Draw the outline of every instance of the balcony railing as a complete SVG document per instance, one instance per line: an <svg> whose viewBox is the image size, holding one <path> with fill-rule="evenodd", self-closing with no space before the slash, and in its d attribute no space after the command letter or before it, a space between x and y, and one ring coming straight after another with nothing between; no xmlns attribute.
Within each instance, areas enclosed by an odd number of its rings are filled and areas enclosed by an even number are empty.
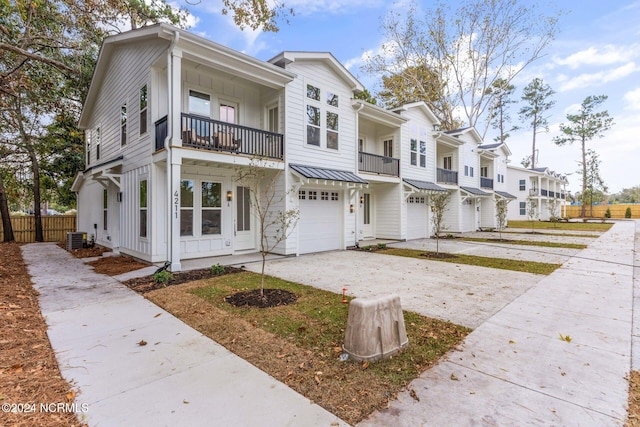
<svg viewBox="0 0 640 427"><path fill-rule="evenodd" d="M541 189L541 196L548 196L548 191L544 189Z"/></svg>
<svg viewBox="0 0 640 427"><path fill-rule="evenodd" d="M548 197L554 198L555 197L555 193L553 191L549 191L548 193Z"/></svg>
<svg viewBox="0 0 640 427"><path fill-rule="evenodd" d="M480 177L480 182L481 188L493 189L494 184L494 180L489 178L484 177Z"/></svg>
<svg viewBox="0 0 640 427"><path fill-rule="evenodd" d="M358 171L395 176L399 176L399 160L391 157L377 155L364 152L359 152L359 160Z"/></svg>
<svg viewBox="0 0 640 427"><path fill-rule="evenodd" d="M441 183L452 184L458 184L458 171L449 170L447 169L437 168L437 182Z"/></svg>
<svg viewBox="0 0 640 427"><path fill-rule="evenodd" d="M183 147L196 148L206 150L228 152L283 160L283 135L266 131L219 121L199 116L181 113L181 138ZM167 131L166 116L156 122L156 150L163 148Z"/></svg>

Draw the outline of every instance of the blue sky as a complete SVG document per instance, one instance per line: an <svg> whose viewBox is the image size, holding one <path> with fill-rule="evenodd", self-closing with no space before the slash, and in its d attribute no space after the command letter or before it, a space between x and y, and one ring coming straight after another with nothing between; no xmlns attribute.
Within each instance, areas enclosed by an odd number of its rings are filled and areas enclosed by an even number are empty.
<svg viewBox="0 0 640 427"><path fill-rule="evenodd" d="M560 18L560 33L546 50L546 55L529 66L514 82L518 100L524 86L535 77L540 77L556 91L556 104L551 112L549 133L538 135L539 160L538 164L569 175L569 188L573 193L581 188L577 161L580 157L579 145L558 147L551 142L552 137L559 135L558 124L566 121L566 114L575 112L586 96L605 94L609 97L603 108L608 110L615 123L614 127L601 139L591 141L588 146L600 154L602 176L611 193L640 184L640 0L558 0L549 3L554 10L561 9L566 13ZM283 50L316 51L329 51L341 62L370 90L375 90L376 81L360 70L362 54L379 49L383 39L380 29L380 20L391 10L402 10L406 2L392 2L371 0L289 0L284 3L295 10L296 15L289 18L289 24L282 23L279 33L263 33L237 29L229 17L220 15L220 1L203 0L198 5L187 5L193 15L191 31L217 42L266 61ZM517 165L531 150L531 132L524 130L513 134L507 143L513 153L511 164ZM430 8L433 2L421 0L417 2L421 7ZM516 105L511 114L514 123L519 125Z"/></svg>

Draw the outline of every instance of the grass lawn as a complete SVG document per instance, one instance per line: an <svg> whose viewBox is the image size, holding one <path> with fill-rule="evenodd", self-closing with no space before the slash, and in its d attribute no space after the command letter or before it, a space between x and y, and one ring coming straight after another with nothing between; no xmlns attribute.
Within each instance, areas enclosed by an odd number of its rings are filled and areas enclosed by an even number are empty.
<svg viewBox="0 0 640 427"><path fill-rule="evenodd" d="M426 260L441 261L453 263L479 266L539 274L548 275L561 266L561 264L555 264L527 261L513 260L509 259L485 257L461 254L456 254L448 258L427 258L423 255L425 251L421 250L394 248L388 248L386 249L378 250L377 253L408 257Z"/></svg>
<svg viewBox="0 0 640 427"><path fill-rule="evenodd" d="M574 230L591 231L608 231L613 225L612 223L576 222L558 222L554 223L545 221L532 221L522 221L510 220L508 223L508 228L517 228L532 229L533 224L533 230L540 229Z"/></svg>
<svg viewBox="0 0 640 427"><path fill-rule="evenodd" d="M575 233L566 233L548 232L536 231L536 234L540 235L563 236L569 237L596 238L600 237L600 234L589 234L583 233L579 234ZM502 233L505 234L523 234L523 231L515 231L503 230Z"/></svg>
<svg viewBox="0 0 640 427"><path fill-rule="evenodd" d="M532 246L559 248L581 249L585 249L588 245L582 244L568 243L552 242L508 239L499 240L498 238L485 238L463 237L459 237L456 239L466 241L481 242L501 244L510 244Z"/></svg>
<svg viewBox="0 0 640 427"><path fill-rule="evenodd" d="M404 316L409 345L405 350L389 359L372 363L360 363L349 360L340 362L348 312L348 304L342 303L342 295L271 277L266 277L265 288L276 288L294 292L298 297L297 302L289 305L262 309L235 306L226 302L224 298L237 292L259 288L260 276L249 271L165 288L145 294L150 300L166 309L196 329L351 424L359 422L375 410L383 408L405 387L425 370L434 365L443 355L461 342L471 330L467 328L405 311Z"/></svg>

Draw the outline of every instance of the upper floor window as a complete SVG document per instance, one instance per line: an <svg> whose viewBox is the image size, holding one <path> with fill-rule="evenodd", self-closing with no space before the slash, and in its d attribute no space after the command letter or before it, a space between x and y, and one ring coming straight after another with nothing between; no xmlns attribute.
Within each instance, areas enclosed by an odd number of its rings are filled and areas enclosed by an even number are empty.
<svg viewBox="0 0 640 427"><path fill-rule="evenodd" d="M236 123L236 107L233 105L224 104L220 104L219 111L220 122L221 121L234 124Z"/></svg>
<svg viewBox="0 0 640 427"><path fill-rule="evenodd" d="M426 167L426 142L424 141L420 141L420 167Z"/></svg>
<svg viewBox="0 0 640 427"><path fill-rule="evenodd" d="M335 107L339 107L338 99L338 95L334 94L330 92L327 92L327 104L330 106Z"/></svg>
<svg viewBox="0 0 640 427"><path fill-rule="evenodd" d="M311 105L307 105L307 144L318 146L320 146L320 109L317 107Z"/></svg>
<svg viewBox="0 0 640 427"><path fill-rule="evenodd" d="M87 130L85 133L86 141L86 166L90 165L91 161L91 130Z"/></svg>
<svg viewBox="0 0 640 427"><path fill-rule="evenodd" d="M121 106L121 146L122 146L126 145L127 139L127 105L126 103Z"/></svg>
<svg viewBox="0 0 640 427"><path fill-rule="evenodd" d="M96 139L95 143L96 147L96 159L99 160L100 158L100 152L101 136L101 132L100 127L97 127L96 130Z"/></svg>
<svg viewBox="0 0 640 427"><path fill-rule="evenodd" d="M317 101L320 101L320 89L310 84L307 84L307 98Z"/></svg>
<svg viewBox="0 0 640 427"><path fill-rule="evenodd" d="M488 167L484 166L485 167L481 167L481 175L479 176L483 177L488 178Z"/></svg>
<svg viewBox="0 0 640 427"><path fill-rule="evenodd" d="M383 147L384 153L383 155L387 157L393 157L393 139L383 140Z"/></svg>
<svg viewBox="0 0 640 427"><path fill-rule="evenodd" d="M307 84L306 86L307 140L307 144L319 147L324 145L326 148L338 150L339 146L339 116L337 108L339 107L339 99L338 95L320 88L311 84ZM324 95L326 104L320 101Z"/></svg>
<svg viewBox="0 0 640 427"><path fill-rule="evenodd" d="M452 170L452 157L450 156L445 156L447 157L443 157L443 169L448 170Z"/></svg>
<svg viewBox="0 0 640 427"><path fill-rule="evenodd" d="M523 180L519 180L519 190L521 191L525 191L526 189L526 182L523 178Z"/></svg>
<svg viewBox="0 0 640 427"><path fill-rule="evenodd" d="M327 128L327 148L338 149L338 139L339 134L338 133L338 114L331 112L327 112L326 126Z"/></svg>
<svg viewBox="0 0 640 427"><path fill-rule="evenodd" d="M140 135L146 134L147 130L147 110L148 102L147 85L145 85L140 89L139 98L139 127Z"/></svg>
<svg viewBox="0 0 640 427"><path fill-rule="evenodd" d="M474 175L474 168L466 165L464 167L464 175L467 176L473 177Z"/></svg>
<svg viewBox="0 0 640 427"><path fill-rule="evenodd" d="M418 143L416 139L411 139L410 146L410 159L411 165L417 165L417 159Z"/></svg>
<svg viewBox="0 0 640 427"><path fill-rule="evenodd" d="M208 117L210 116L211 107L210 96L207 94L191 90L190 89L189 93L188 106L189 112L195 114Z"/></svg>
<svg viewBox="0 0 640 427"><path fill-rule="evenodd" d="M139 236L147 238L147 184L147 180L141 180L139 187Z"/></svg>

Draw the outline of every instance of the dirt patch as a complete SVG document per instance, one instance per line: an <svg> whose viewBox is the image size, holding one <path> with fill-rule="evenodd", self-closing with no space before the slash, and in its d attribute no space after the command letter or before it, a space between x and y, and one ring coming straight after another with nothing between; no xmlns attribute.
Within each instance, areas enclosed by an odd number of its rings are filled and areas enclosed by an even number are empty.
<svg viewBox="0 0 640 427"><path fill-rule="evenodd" d="M458 257L454 254L439 252L438 253L434 252L426 252L420 255L422 256L429 259L451 259L456 258Z"/></svg>
<svg viewBox="0 0 640 427"><path fill-rule="evenodd" d="M625 427L640 427L640 371L631 371L629 379L629 388L628 411L628 418Z"/></svg>
<svg viewBox="0 0 640 427"><path fill-rule="evenodd" d="M18 409L18 405L23 405L20 412L2 411L0 424L10 426L76 426L81 425L73 412L59 412L47 413L41 410L40 405L73 403L75 392L61 376L55 356L46 334L47 326L41 314L37 298L38 293L34 290L19 248L17 244L1 243L0 248L0 257L3 261L0 265L0 348L0 403L9 405L9 409Z"/></svg>
<svg viewBox="0 0 640 427"><path fill-rule="evenodd" d="M189 282L202 280L226 274L232 274L244 271L243 269L230 266L224 266L224 272L212 273L210 268L173 273L171 278L165 283L156 283L153 278L153 275L128 280L122 283L126 286L142 294L155 290L177 285Z"/></svg>
<svg viewBox="0 0 640 427"><path fill-rule="evenodd" d="M102 256L106 252L111 252L111 249L96 245L95 246L86 248L74 249L68 252L72 254L75 258L86 258L91 257ZM58 243L58 246L67 251L66 243Z"/></svg>
<svg viewBox="0 0 640 427"><path fill-rule="evenodd" d="M278 289L264 289L262 294L258 288L254 290L239 292L224 299L228 302L238 307L255 307L259 308L276 307L295 303L297 296L293 293L289 291Z"/></svg>
<svg viewBox="0 0 640 427"><path fill-rule="evenodd" d="M93 267L96 273L110 275L108 276L113 276L136 270L150 266L151 264L142 262L127 256L109 256L87 263L87 264Z"/></svg>

